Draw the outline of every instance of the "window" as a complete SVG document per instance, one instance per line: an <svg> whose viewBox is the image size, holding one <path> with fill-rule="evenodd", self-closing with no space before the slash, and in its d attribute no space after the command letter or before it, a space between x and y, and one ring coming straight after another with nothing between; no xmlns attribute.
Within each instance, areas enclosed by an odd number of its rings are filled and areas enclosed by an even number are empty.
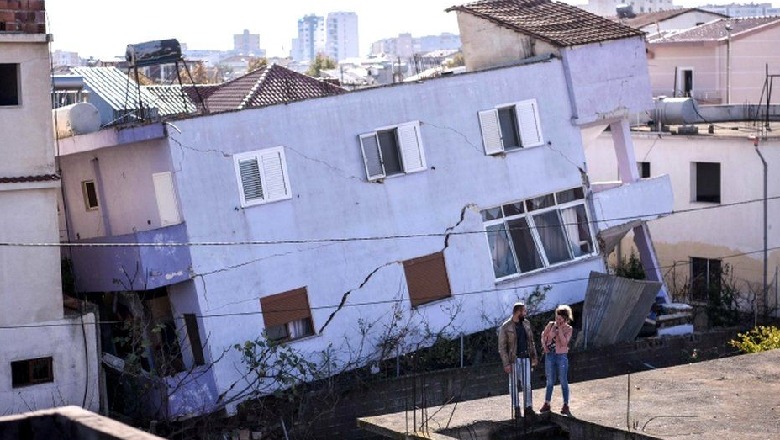
<svg viewBox="0 0 780 440"><path fill-rule="evenodd" d="M517 103L479 112L479 119L482 132L483 143L486 154L493 154L521 148L542 145L543 141L537 104L535 98Z"/></svg>
<svg viewBox="0 0 780 440"><path fill-rule="evenodd" d="M244 207L292 198L287 172L285 156L282 146L234 155L236 172L240 189L241 206Z"/></svg>
<svg viewBox="0 0 780 440"><path fill-rule="evenodd" d="M379 129L374 132L363 134L359 136L368 181L373 181L394 175L422 171L426 169L425 159L418 122L412 122L396 126Z"/></svg>
<svg viewBox="0 0 780 440"><path fill-rule="evenodd" d="M315 334L307 295L307 289L304 287L294 290L261 298L260 302L265 326L266 338L271 341L283 341L297 339Z"/></svg>
<svg viewBox="0 0 780 440"><path fill-rule="evenodd" d="M690 257L690 264L691 271L690 280L690 299L698 301L707 301L710 294L720 292L722 270L721 269L721 260L695 257Z"/></svg>
<svg viewBox="0 0 780 440"><path fill-rule="evenodd" d="M693 200L698 202L721 203L720 188L720 163L706 162L696 162L693 165L694 182L693 180Z"/></svg>
<svg viewBox="0 0 780 440"><path fill-rule="evenodd" d="M483 210L482 215L496 279L501 279L551 266L594 254L595 250L582 188L574 188L560 192L552 193Z"/></svg>
<svg viewBox="0 0 780 440"><path fill-rule="evenodd" d="M444 255L441 251L430 255L409 260L403 262L403 265L408 287L408 291L412 307L414 307L451 296L451 292L445 264Z"/></svg>
<svg viewBox="0 0 780 440"><path fill-rule="evenodd" d="M692 68L689 67L685 68L678 68L677 72L677 89L675 92L675 96L684 97L691 97L693 92L694 84L694 73Z"/></svg>
<svg viewBox="0 0 780 440"><path fill-rule="evenodd" d="M19 64L10 64L0 63L0 106L18 106L20 102Z"/></svg>
<svg viewBox="0 0 780 440"><path fill-rule="evenodd" d="M650 162L637 162L637 166L640 178L650 178L651 176L651 166Z"/></svg>
<svg viewBox="0 0 780 440"><path fill-rule="evenodd" d="M88 210L95 210L99 207L95 182L92 180L88 180L86 181L82 181L82 191L86 209Z"/></svg>
<svg viewBox="0 0 780 440"><path fill-rule="evenodd" d="M11 362L12 378L12 387L14 388L31 385L53 382L53 361L52 357L45 357Z"/></svg>
<svg viewBox="0 0 780 440"><path fill-rule="evenodd" d="M205 364L203 352L203 347L200 336L197 318L195 314L185 314L183 315L186 327L187 335L190 343L193 360L194 365L203 365Z"/></svg>

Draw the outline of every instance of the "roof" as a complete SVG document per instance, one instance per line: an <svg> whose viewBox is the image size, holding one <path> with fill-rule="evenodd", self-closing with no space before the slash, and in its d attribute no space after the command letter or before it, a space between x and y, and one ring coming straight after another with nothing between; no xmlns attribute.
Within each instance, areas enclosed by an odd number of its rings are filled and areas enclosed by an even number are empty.
<svg viewBox="0 0 780 440"><path fill-rule="evenodd" d="M346 93L346 89L293 71L277 64L272 64L220 85L206 100L206 104L210 112L215 112L265 106Z"/></svg>
<svg viewBox="0 0 780 440"><path fill-rule="evenodd" d="M471 14L490 21L500 26L525 34L561 47L580 45L605 41L644 36L642 32L568 4L546 0L483 0L472 3L448 8L446 12L455 11Z"/></svg>
<svg viewBox="0 0 780 440"><path fill-rule="evenodd" d="M610 17L611 20L620 22L628 26L638 29L654 23L660 22L671 19L690 12L698 12L714 16L712 17L728 17L722 14L697 8L678 8L638 14L633 18L620 19L617 17Z"/></svg>
<svg viewBox="0 0 780 440"><path fill-rule="evenodd" d="M116 111L139 109L139 92L142 101L146 107L155 107L157 103L156 96L143 88L139 90L137 83L131 79L129 75L124 73L115 67L71 67L71 72L82 77L86 85L95 93L108 103Z"/></svg>
<svg viewBox="0 0 780 440"><path fill-rule="evenodd" d="M186 91L185 92L179 84L174 85L161 85L145 86L142 88L154 94L157 99L159 112L160 116L172 115L186 113L192 113L196 111L196 108Z"/></svg>
<svg viewBox="0 0 780 440"><path fill-rule="evenodd" d="M727 24L731 26L731 38L739 37L740 35L759 30L762 27L775 24L780 23L780 17L776 16L770 16L767 17L725 18L712 21L683 31L667 33L662 35L657 38L652 38L649 42L653 43L670 42L692 42L715 41L724 40L728 38Z"/></svg>

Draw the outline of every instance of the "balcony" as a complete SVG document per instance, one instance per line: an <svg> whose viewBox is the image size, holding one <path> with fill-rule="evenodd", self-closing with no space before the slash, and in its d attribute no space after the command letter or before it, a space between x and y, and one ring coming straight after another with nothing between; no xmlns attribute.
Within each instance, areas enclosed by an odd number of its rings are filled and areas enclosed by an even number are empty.
<svg viewBox="0 0 780 440"><path fill-rule="evenodd" d="M93 238L74 242L84 246L73 246L71 250L76 287L79 292L134 291L154 289L178 283L189 279L191 264L191 258L188 246L167 246L163 243L183 243L187 241L186 224L182 223L153 230L118 236Z"/></svg>

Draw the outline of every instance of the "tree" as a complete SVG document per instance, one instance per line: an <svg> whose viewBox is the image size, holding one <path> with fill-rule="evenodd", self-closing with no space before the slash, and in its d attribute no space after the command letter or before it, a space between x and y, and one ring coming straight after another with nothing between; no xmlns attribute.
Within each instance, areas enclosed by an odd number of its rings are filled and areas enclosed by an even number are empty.
<svg viewBox="0 0 780 440"><path fill-rule="evenodd" d="M266 67L268 63L266 58L262 57L254 57L249 61L248 66L248 72L252 72Z"/></svg>
<svg viewBox="0 0 780 440"><path fill-rule="evenodd" d="M313 77L319 77L321 73L321 70L334 69L337 67L336 61L332 59L321 53L317 54L317 55L307 71L306 74Z"/></svg>

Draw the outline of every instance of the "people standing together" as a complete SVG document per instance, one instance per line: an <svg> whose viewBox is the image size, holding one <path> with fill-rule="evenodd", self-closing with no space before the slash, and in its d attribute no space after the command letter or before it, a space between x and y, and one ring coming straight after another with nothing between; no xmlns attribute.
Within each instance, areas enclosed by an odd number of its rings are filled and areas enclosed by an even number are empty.
<svg viewBox="0 0 780 440"><path fill-rule="evenodd" d="M514 417L520 418L519 391L523 392L523 405L525 417L533 416L531 384L531 369L537 365L538 361L531 323L526 318L526 308L524 303L518 302L513 307L512 315L498 328L498 350L502 360L503 367L509 378L509 387ZM550 404L555 383L560 382L563 399L562 414L569 415L568 358L569 345L573 331L571 324L573 320L572 308L567 305L559 305L555 311L555 319L547 324L541 334L541 339L544 356L546 382L545 401L540 410L541 413L550 412L551 408Z"/></svg>

